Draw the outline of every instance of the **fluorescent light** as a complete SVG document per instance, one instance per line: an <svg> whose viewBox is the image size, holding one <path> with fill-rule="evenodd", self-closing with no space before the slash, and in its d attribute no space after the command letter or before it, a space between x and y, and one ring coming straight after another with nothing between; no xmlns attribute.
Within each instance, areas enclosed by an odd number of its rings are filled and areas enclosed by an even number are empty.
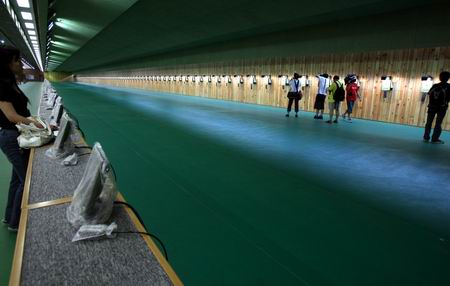
<svg viewBox="0 0 450 286"><path fill-rule="evenodd" d="M37 40L37 37L35 36L30 36L29 38L32 40Z"/></svg>
<svg viewBox="0 0 450 286"><path fill-rule="evenodd" d="M34 24L29 22L25 22L25 27L29 29L34 29L35 28Z"/></svg>
<svg viewBox="0 0 450 286"><path fill-rule="evenodd" d="M17 3L19 7L24 8L30 8L30 5L29 0L17 0Z"/></svg>
<svg viewBox="0 0 450 286"><path fill-rule="evenodd" d="M33 30L27 30L29 35L36 35L36 32Z"/></svg>
<svg viewBox="0 0 450 286"><path fill-rule="evenodd" d="M38 44L38 41L36 40L32 40L30 41L34 44Z"/></svg>
<svg viewBox="0 0 450 286"><path fill-rule="evenodd" d="M32 14L29 12L21 12L22 18L25 20L32 20L33 18L32 19Z"/></svg>

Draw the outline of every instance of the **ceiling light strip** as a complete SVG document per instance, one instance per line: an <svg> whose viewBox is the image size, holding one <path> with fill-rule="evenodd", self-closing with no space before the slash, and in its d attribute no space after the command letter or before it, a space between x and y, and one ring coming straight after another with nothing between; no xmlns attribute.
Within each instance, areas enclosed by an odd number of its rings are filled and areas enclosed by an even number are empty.
<svg viewBox="0 0 450 286"><path fill-rule="evenodd" d="M21 13L22 19L26 20L33 21L33 23L28 22L26 23L22 21L20 19L17 15L16 12L10 2L12 0L4 0L2 1L10 15L18 30L25 42L33 57L41 70L43 70L42 62L40 52L39 45L35 46L33 50L29 42L33 39L28 39L27 35L24 32L21 24L24 23L27 28L36 27L33 19L33 14L29 12L31 7L29 0L16 0L19 7L29 11L20 11ZM33 30L27 30L30 32L29 35L36 35L36 32ZM34 25L27 25L27 23ZM37 41L37 36L36 39Z"/></svg>

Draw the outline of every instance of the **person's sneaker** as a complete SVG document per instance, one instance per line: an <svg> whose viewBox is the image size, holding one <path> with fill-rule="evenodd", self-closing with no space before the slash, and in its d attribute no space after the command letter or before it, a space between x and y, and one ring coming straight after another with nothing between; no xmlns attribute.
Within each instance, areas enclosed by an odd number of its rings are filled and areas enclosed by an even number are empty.
<svg viewBox="0 0 450 286"><path fill-rule="evenodd" d="M18 227L10 227L12 226L8 227L8 230L12 232L17 232L18 231Z"/></svg>
<svg viewBox="0 0 450 286"><path fill-rule="evenodd" d="M314 119L318 119L318 115L316 115L315 114Z"/></svg>
<svg viewBox="0 0 450 286"><path fill-rule="evenodd" d="M324 116L320 115L319 114L318 119L323 119L323 117Z"/></svg>
<svg viewBox="0 0 450 286"><path fill-rule="evenodd" d="M331 124L332 122L333 121L329 120L325 122Z"/></svg>
<svg viewBox="0 0 450 286"><path fill-rule="evenodd" d="M296 112L295 117L298 117L298 114Z"/></svg>
<svg viewBox="0 0 450 286"><path fill-rule="evenodd" d="M350 122L351 124L352 120L351 118L350 118L348 118L348 122Z"/></svg>
<svg viewBox="0 0 450 286"><path fill-rule="evenodd" d="M289 117L289 114L286 114L285 117Z"/></svg>
<svg viewBox="0 0 450 286"><path fill-rule="evenodd" d="M425 139L424 137L423 142L428 143L429 143L430 139Z"/></svg>
<svg viewBox="0 0 450 286"><path fill-rule="evenodd" d="M342 115L343 120L347 119L346 118L346 115Z"/></svg>
<svg viewBox="0 0 450 286"><path fill-rule="evenodd" d="M338 123L338 121L336 120L334 120L333 123Z"/></svg>
<svg viewBox="0 0 450 286"><path fill-rule="evenodd" d="M434 144L444 144L445 142L441 140L437 139L439 140L432 140L431 143Z"/></svg>
<svg viewBox="0 0 450 286"><path fill-rule="evenodd" d="M8 222L4 217L2 220L3 225L4 224L8 224Z"/></svg>

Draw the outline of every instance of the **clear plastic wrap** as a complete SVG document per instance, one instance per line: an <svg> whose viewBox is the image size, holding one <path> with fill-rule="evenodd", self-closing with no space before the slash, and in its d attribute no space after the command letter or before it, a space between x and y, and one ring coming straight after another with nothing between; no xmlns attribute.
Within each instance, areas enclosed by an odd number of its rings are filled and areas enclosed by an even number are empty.
<svg viewBox="0 0 450 286"><path fill-rule="evenodd" d="M78 161L78 157L77 153L74 153L68 156L62 161L62 165L67 166L73 166L77 165Z"/></svg>
<svg viewBox="0 0 450 286"><path fill-rule="evenodd" d="M58 101L55 105L48 120L50 125L53 126L58 126L59 124L64 111L63 105L61 100Z"/></svg>
<svg viewBox="0 0 450 286"><path fill-rule="evenodd" d="M83 240L96 240L104 238L104 237L111 238L115 237L114 230L118 229L117 228L117 223L113 222L109 225L104 224L88 225L82 225L79 229L75 235L72 240L72 242L75 242Z"/></svg>
<svg viewBox="0 0 450 286"><path fill-rule="evenodd" d="M55 105L58 101L58 98L61 98L55 93L52 92L48 94L46 104L47 108L45 109L49 110L53 109Z"/></svg>
<svg viewBox="0 0 450 286"><path fill-rule="evenodd" d="M28 117L31 119L36 121L40 123L45 128L38 128L32 123L28 125L24 124L15 124L20 134L17 139L20 147L26 149L37 147L44 145L51 141L53 139L53 135L49 125L44 122L41 118L37 117Z"/></svg>
<svg viewBox="0 0 450 286"><path fill-rule="evenodd" d="M54 159L61 158L66 156L73 151L74 147L73 148L73 143L70 137L70 133L76 128L73 128L75 125L66 112L62 116L60 127L53 146L48 149L45 153L48 158Z"/></svg>
<svg viewBox="0 0 450 286"><path fill-rule="evenodd" d="M117 193L116 185L111 166L99 142L95 143L82 178L74 193L73 199L71 204L67 210L67 217L70 223L76 228L86 224L101 224L107 222L112 212L114 203Z"/></svg>

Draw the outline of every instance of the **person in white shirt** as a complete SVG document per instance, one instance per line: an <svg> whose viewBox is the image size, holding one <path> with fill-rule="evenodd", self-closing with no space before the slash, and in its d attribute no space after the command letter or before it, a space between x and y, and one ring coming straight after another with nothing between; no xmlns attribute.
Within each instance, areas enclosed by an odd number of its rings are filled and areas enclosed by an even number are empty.
<svg viewBox="0 0 450 286"><path fill-rule="evenodd" d="M299 79L300 77L298 73L294 73L294 77L289 81L289 84L290 88L287 96L289 100L288 104L286 117L289 117L289 114L291 110L293 102L295 101L295 117L298 117L299 105L299 101L302 97L301 86L300 80Z"/></svg>
<svg viewBox="0 0 450 286"><path fill-rule="evenodd" d="M315 99L314 108L316 110L316 114L313 119L323 119L324 107L325 99L328 93L328 88L330 85L329 75L325 73L323 74L315 76L319 79L318 86L318 92Z"/></svg>

